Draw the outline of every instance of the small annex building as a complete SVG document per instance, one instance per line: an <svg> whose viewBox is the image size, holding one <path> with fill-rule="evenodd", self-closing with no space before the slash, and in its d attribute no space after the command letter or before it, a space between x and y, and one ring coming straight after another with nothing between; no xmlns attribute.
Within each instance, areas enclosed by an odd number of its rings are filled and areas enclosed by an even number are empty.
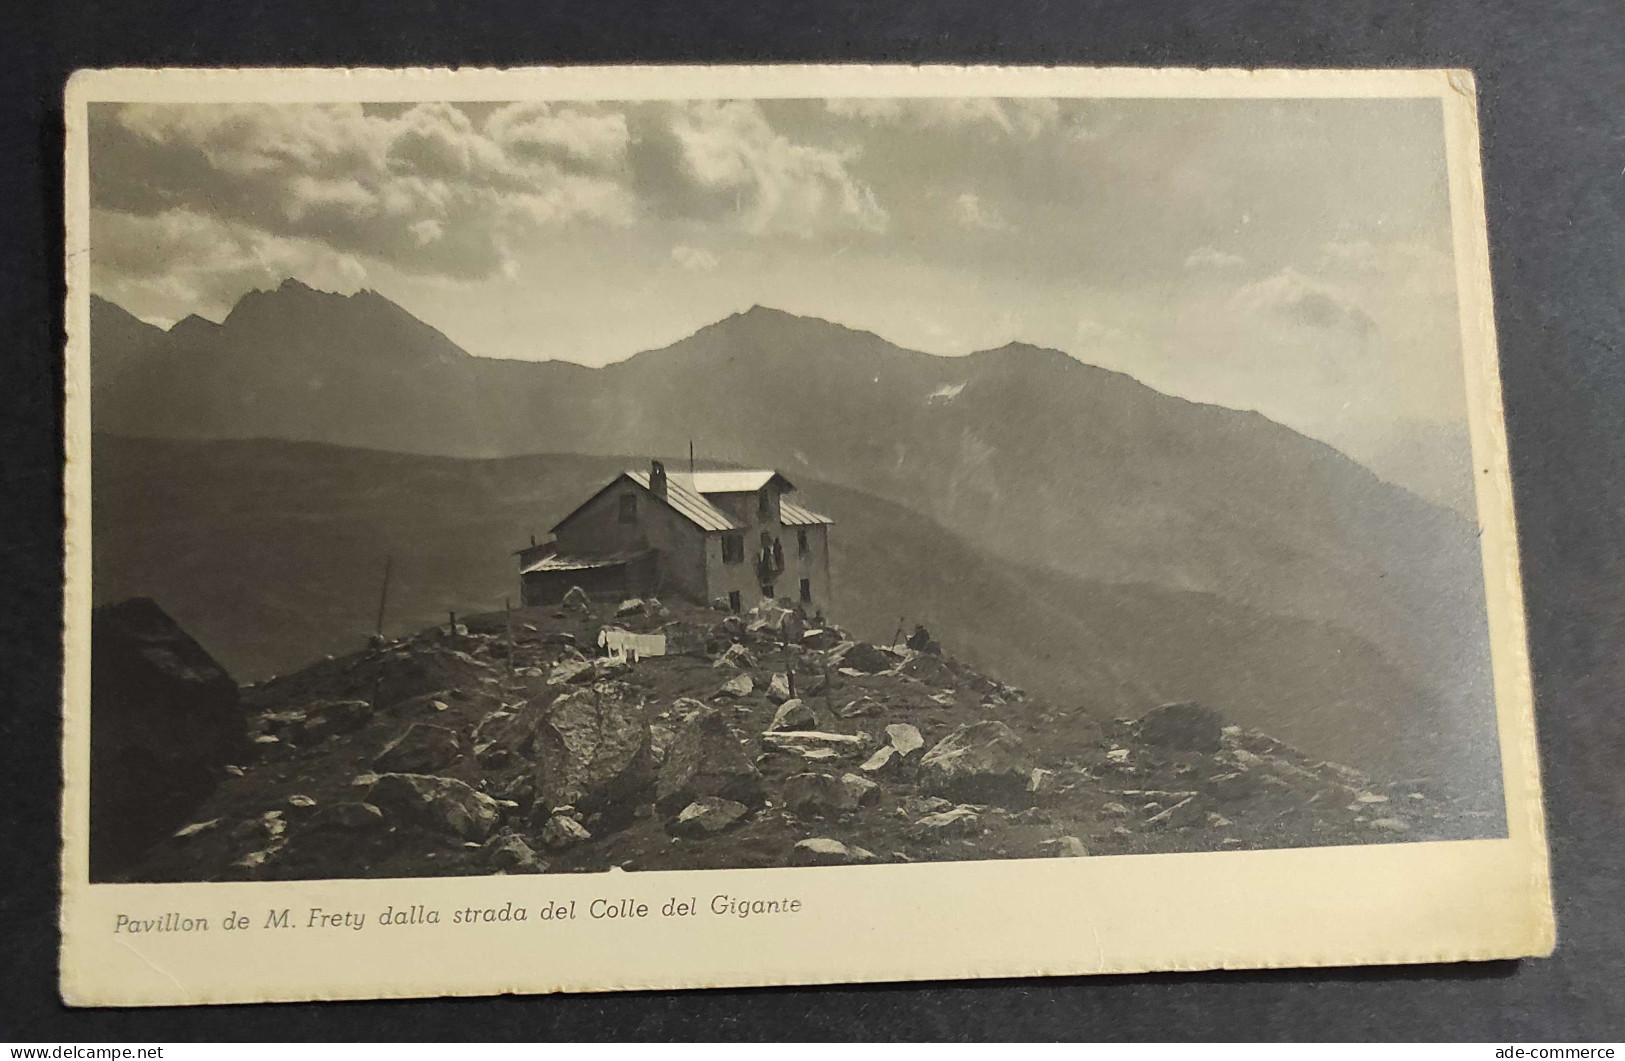
<svg viewBox="0 0 1625 1061"><path fill-rule="evenodd" d="M785 599L803 604L809 611L828 608L832 596L827 533L833 521L786 498L796 487L774 469L668 473L660 461L652 461L647 471L625 471L587 499L551 529L551 540L518 551L522 601L527 606L558 603L573 585L600 599L676 594L702 603L723 602L734 612L747 609L762 599Z"/></svg>

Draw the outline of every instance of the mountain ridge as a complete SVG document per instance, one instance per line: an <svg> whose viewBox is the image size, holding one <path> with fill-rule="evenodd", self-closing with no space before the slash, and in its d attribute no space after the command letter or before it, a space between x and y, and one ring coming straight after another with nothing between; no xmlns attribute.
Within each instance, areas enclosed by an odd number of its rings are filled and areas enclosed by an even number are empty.
<svg viewBox="0 0 1625 1061"><path fill-rule="evenodd" d="M109 297L91 293L92 316L109 311L162 335L175 336L184 331L210 337L233 322L244 305L257 306L265 302L265 297L290 291L345 302L381 302L445 342L470 361L492 365L568 366L597 373L644 358L656 357L708 333L727 327L732 322L763 321L790 322L827 329L888 347L926 363L987 361L1000 356L1023 355L1064 368L1080 368L1154 392L1170 401L1254 417L1331 450L1365 468L1364 462L1323 440L1306 435L1256 410L1205 402L1162 391L1126 372L1086 362L1067 352L1018 340L961 354L939 354L900 346L870 330L758 303L704 325L662 347L641 350L597 366L558 358L516 358L494 357L467 350L450 337L374 289L363 287L350 294L317 288L289 276L272 289L255 288L245 293L219 323L195 313L164 327L143 320ZM1429 504L1435 503L1368 468L1373 475Z"/></svg>
<svg viewBox="0 0 1625 1061"><path fill-rule="evenodd" d="M292 282L245 298L221 326L178 339L93 304L92 373L95 430L109 434L182 439L285 438L401 453L486 458L535 453L683 455L692 441L703 458L725 464L770 466L902 504L1001 559L1096 583L1141 584L1208 594L1277 616L1334 624L1380 647L1408 678L1473 714L1489 699L1488 645L1477 538L1471 522L1382 479L1336 449L1261 415L1165 395L1128 376L1024 343L953 358L900 348L873 333L760 307L717 321L670 345L595 369L562 361L508 361L477 357L379 294L326 294Z"/></svg>

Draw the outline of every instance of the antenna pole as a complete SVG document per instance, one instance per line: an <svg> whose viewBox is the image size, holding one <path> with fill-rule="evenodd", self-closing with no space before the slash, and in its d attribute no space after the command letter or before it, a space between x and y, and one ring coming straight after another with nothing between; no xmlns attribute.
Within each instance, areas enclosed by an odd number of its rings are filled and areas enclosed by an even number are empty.
<svg viewBox="0 0 1625 1061"><path fill-rule="evenodd" d="M689 439L689 469L691 477L695 472L695 454L693 441Z"/></svg>
<svg viewBox="0 0 1625 1061"><path fill-rule="evenodd" d="M392 556L386 555L376 625L376 633L381 636L384 623L386 602L390 579L392 562Z"/></svg>

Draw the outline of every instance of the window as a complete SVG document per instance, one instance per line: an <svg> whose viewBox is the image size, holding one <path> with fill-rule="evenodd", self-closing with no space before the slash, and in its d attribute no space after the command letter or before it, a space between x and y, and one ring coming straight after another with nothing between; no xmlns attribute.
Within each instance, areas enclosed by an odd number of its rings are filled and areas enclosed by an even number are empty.
<svg viewBox="0 0 1625 1061"><path fill-rule="evenodd" d="M784 558L782 545L779 539L775 538L772 544L771 556L774 568L781 570L784 566Z"/></svg>
<svg viewBox="0 0 1625 1061"><path fill-rule="evenodd" d="M773 584L767 583L760 586L761 592L764 599L773 599L775 596L775 588Z"/></svg>
<svg viewBox="0 0 1625 1061"><path fill-rule="evenodd" d="M806 556L810 550L809 535L806 528L799 528L797 531L797 539L798 553L802 556Z"/></svg>
<svg viewBox="0 0 1625 1061"><path fill-rule="evenodd" d="M759 515L761 519L765 520L771 517L772 513L772 497L769 488L763 487L759 492Z"/></svg>
<svg viewBox="0 0 1625 1061"><path fill-rule="evenodd" d="M619 500L618 521L623 524L631 524L637 522L637 497L633 494L627 493L620 496Z"/></svg>
<svg viewBox="0 0 1625 1061"><path fill-rule="evenodd" d="M722 539L722 556L725 564L741 564L744 559L743 534L725 534Z"/></svg>
<svg viewBox="0 0 1625 1061"><path fill-rule="evenodd" d="M811 584L809 579L803 578L799 582L800 598L801 602L812 602L812 593Z"/></svg>
<svg viewBox="0 0 1625 1061"><path fill-rule="evenodd" d="M742 610L742 603L740 591L734 590L728 593L729 606L732 613L739 614Z"/></svg>

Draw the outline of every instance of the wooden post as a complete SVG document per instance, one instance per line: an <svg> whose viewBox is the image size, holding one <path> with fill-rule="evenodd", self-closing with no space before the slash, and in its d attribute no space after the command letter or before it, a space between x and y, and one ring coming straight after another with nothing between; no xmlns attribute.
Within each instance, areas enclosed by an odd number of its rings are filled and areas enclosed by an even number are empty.
<svg viewBox="0 0 1625 1061"><path fill-rule="evenodd" d="M508 647L508 668L510 675L515 671L515 641L510 602L510 598L505 597L504 602L506 635Z"/></svg>
<svg viewBox="0 0 1625 1061"><path fill-rule="evenodd" d="M385 610L390 579L392 562L392 556L386 555L386 560L384 568L376 624L376 634L382 636L385 617Z"/></svg>

